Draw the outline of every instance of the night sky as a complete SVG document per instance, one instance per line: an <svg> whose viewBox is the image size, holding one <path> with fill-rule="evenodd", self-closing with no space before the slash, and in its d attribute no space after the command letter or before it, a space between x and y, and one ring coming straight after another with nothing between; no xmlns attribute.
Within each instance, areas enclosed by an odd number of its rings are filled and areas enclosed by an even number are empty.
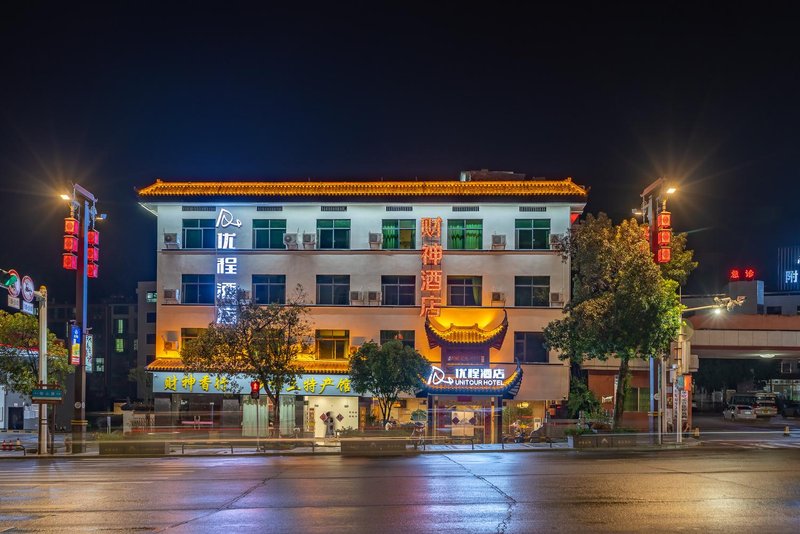
<svg viewBox="0 0 800 534"><path fill-rule="evenodd" d="M772 4L770 14L739 10L725 4L704 8L666 4L643 12L599 2L593 10L467 10L457 4L345 9L337 4L291 10L224 2L215 10L191 2L109 3L115 6L3 2L0 8L0 185L5 242L0 267L31 275L59 300L74 299L74 275L60 269L62 219L69 210L56 196L73 180L95 192L108 219L101 228L101 278L91 285L90 300L113 293L132 294L137 280L155 279L156 220L137 204L134 190L157 179L454 178L465 169L511 170L551 178L569 177L591 188L587 212L607 212L617 221L639 205L639 193L659 175L674 178L682 188L669 205L677 231L691 231L689 244L700 263L685 292L723 291L729 266L754 266L769 289L777 289L777 246L799 243L797 203L800 185L797 175L800 74L797 22Z"/></svg>

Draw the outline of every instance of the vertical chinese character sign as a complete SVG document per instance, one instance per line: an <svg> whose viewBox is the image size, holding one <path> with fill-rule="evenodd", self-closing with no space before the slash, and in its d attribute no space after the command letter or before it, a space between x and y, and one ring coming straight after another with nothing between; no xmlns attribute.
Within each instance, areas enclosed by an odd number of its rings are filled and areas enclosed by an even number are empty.
<svg viewBox="0 0 800 534"><path fill-rule="evenodd" d="M435 218L421 218L422 256L421 285L421 307L420 316L436 316L440 315L442 284L442 276L441 263L443 255L441 240L441 230L442 220L439 216Z"/></svg>
<svg viewBox="0 0 800 534"><path fill-rule="evenodd" d="M216 322L221 323L232 323L236 321L236 301L239 287L235 279L238 274L238 258L235 254L236 247L235 242L237 235L235 229L242 227L242 221L234 217L231 211L221 208L215 224L217 234L216 245L217 254L216 263Z"/></svg>

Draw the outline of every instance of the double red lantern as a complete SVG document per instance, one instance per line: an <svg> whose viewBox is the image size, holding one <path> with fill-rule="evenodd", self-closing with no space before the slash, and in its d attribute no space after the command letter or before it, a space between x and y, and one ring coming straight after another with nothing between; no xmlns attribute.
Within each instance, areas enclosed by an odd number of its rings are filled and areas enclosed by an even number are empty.
<svg viewBox="0 0 800 534"><path fill-rule="evenodd" d="M92 278L98 278L99 249L99 232L95 230L91 230L87 232L87 277Z"/></svg>
<svg viewBox="0 0 800 534"><path fill-rule="evenodd" d="M64 223L63 251L62 258L62 268L69 270L77 270L78 266L78 250L80 246L80 223L76 218L70 217L66 217ZM95 230L89 230L86 235L87 243L87 277L92 278L98 278L99 248L99 232Z"/></svg>
<svg viewBox="0 0 800 534"><path fill-rule="evenodd" d="M654 244L655 252L655 258L657 263L668 263L671 259L671 239L672 235L671 222L671 213L667 211L663 211L656 217L656 239Z"/></svg>

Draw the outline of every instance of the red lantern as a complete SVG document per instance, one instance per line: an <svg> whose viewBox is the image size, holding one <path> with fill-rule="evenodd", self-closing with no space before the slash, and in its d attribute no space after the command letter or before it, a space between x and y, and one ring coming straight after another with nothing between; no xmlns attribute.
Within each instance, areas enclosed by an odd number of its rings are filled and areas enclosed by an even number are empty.
<svg viewBox="0 0 800 534"><path fill-rule="evenodd" d="M90 263L87 266L87 277L90 278L97 278L98 276L98 267L96 264Z"/></svg>
<svg viewBox="0 0 800 534"><path fill-rule="evenodd" d="M77 270L77 255L70 253L64 253L63 255L62 264L63 268L69 270Z"/></svg>
<svg viewBox="0 0 800 534"><path fill-rule="evenodd" d="M667 211L663 211L657 215L657 227L660 229L671 228L671 213Z"/></svg>
<svg viewBox="0 0 800 534"><path fill-rule="evenodd" d="M92 246L96 246L99 245L99 232L95 230L90 230L87 234L87 241L88 245Z"/></svg>
<svg viewBox="0 0 800 534"><path fill-rule="evenodd" d="M100 248L91 246L87 248L87 260L91 262L98 262L99 260L99 249Z"/></svg>
<svg viewBox="0 0 800 534"><path fill-rule="evenodd" d="M78 236L80 231L79 226L79 222L77 219L70 217L66 217L64 223L64 233L69 235Z"/></svg>
<svg viewBox="0 0 800 534"><path fill-rule="evenodd" d="M66 235L63 239L63 251L71 253L76 253L78 249L78 238L70 235Z"/></svg>
<svg viewBox="0 0 800 534"><path fill-rule="evenodd" d="M671 230L666 230L662 229L657 232L657 245L661 247L669 247L671 240Z"/></svg>
<svg viewBox="0 0 800 534"><path fill-rule="evenodd" d="M668 247L658 249L656 259L657 263L666 263L670 262L671 258L671 249Z"/></svg>

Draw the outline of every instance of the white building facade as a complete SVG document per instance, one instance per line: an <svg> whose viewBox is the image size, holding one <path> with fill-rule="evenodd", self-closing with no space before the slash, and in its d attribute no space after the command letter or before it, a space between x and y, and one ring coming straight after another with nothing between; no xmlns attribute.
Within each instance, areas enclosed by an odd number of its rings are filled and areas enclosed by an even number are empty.
<svg viewBox="0 0 800 534"><path fill-rule="evenodd" d="M542 347L542 331L549 322L560 317L570 291L569 263L562 258L556 243L586 206L587 190L569 180L532 180L510 173L462 173L461 178L447 181L286 182L157 182L138 191L141 204L158 217L156 359L150 365L158 424L205 424L242 429L243 435L252 435L256 415L246 387L237 395L225 389L234 378L183 372L179 354L182 344L216 320L225 320L225 310L216 306L216 293L225 286L246 290L257 303L284 302L298 284L304 289L313 327L312 354L303 355L301 380L282 395L281 433L323 436L335 429L363 428L371 423L372 403L349 388L346 359L363 342L401 338L429 359L439 374L428 378L430 389L398 403L394 413L400 423L425 416L432 433L467 436L487 442L497 441L512 419L533 425L542 421L550 406L568 397L569 367ZM494 381L482 383L466 377L488 376L490 368ZM259 426L266 429L266 408Z"/></svg>

